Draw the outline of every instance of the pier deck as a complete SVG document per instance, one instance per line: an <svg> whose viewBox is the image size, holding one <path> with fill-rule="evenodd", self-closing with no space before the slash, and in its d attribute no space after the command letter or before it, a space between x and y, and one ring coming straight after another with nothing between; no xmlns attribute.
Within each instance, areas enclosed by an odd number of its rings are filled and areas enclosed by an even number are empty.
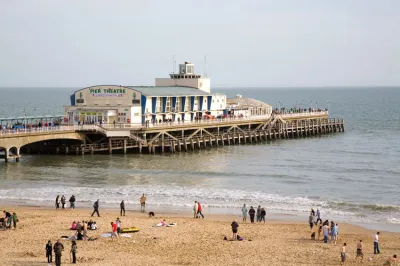
<svg viewBox="0 0 400 266"><path fill-rule="evenodd" d="M119 152L123 153L132 152L147 153L151 154L169 152L173 153L226 145L245 144L280 139L308 137L331 133L344 131L344 119L332 119L328 118L327 112L316 112L314 113L276 115L269 117L253 117L249 118L194 121L182 123L175 122L171 123L151 124L147 126L122 124L108 125L61 126L57 128L52 128L36 130L2 131L0 135L0 147L3 151L2 157L7 161L14 157L18 162L22 153L86 154Z"/></svg>

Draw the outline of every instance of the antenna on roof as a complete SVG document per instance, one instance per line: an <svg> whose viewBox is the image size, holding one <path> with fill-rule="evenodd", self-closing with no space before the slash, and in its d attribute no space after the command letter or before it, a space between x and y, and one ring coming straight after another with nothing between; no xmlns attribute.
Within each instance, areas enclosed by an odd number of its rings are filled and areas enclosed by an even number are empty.
<svg viewBox="0 0 400 266"><path fill-rule="evenodd" d="M207 56L204 56L204 77L207 77Z"/></svg>

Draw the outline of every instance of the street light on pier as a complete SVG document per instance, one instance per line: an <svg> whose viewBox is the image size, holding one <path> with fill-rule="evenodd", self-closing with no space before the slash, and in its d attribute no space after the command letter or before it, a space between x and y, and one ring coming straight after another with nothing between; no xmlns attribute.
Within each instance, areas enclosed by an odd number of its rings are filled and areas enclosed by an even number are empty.
<svg viewBox="0 0 400 266"><path fill-rule="evenodd" d="M23 109L24 113L24 123L25 133L26 131L27 124L26 117L26 109Z"/></svg>

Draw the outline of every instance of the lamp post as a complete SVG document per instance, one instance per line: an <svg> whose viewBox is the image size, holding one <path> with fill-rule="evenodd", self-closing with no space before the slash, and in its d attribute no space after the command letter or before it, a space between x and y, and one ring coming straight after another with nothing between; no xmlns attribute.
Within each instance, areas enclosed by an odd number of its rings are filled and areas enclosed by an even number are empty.
<svg viewBox="0 0 400 266"><path fill-rule="evenodd" d="M327 100L328 110L328 114L330 110L329 104L330 106L330 102L328 101Z"/></svg>
<svg viewBox="0 0 400 266"><path fill-rule="evenodd" d="M24 113L24 123L25 133L26 131L27 124L26 117L26 109L23 109Z"/></svg>

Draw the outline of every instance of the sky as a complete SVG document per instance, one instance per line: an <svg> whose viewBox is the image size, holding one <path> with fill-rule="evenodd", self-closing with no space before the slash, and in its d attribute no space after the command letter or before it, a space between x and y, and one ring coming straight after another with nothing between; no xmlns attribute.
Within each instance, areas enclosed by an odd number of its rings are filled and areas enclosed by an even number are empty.
<svg viewBox="0 0 400 266"><path fill-rule="evenodd" d="M173 70L173 55L177 64L186 61L194 62L197 73L204 74L205 68L213 86L273 87L358 86L400 86L400 0L250 0L246 1L230 0L204 0L200 1L156 0L137 1L107 0L16 0L0 2L0 87L82 87L101 84L132 85L154 85L154 77L167 77ZM204 61L205 55L208 59L206 68Z"/></svg>

